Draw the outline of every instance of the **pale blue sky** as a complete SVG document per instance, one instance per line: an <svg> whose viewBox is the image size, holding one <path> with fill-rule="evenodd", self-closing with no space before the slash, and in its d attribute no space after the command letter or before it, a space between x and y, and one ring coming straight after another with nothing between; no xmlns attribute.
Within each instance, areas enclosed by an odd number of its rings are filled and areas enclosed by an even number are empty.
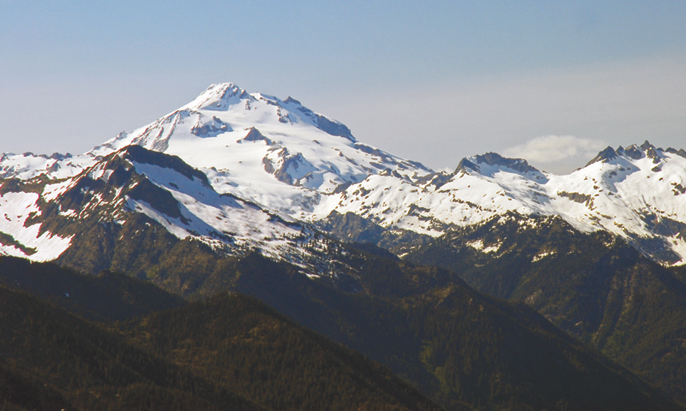
<svg viewBox="0 0 686 411"><path fill-rule="evenodd" d="M241 1L182 1L114 2L0 0L0 152L83 152L124 130L131 131L186 103L212 83L232 81L251 92L295 97L312 109L346 123L358 139L437 168L454 167L461 157L493 150L527 157L532 140L557 152L558 161L537 153L530 160L544 169L559 171L582 165L588 154L603 145L627 145L649 139L657 145L686 147L686 1L336 1ZM587 148L574 153L562 144Z"/></svg>

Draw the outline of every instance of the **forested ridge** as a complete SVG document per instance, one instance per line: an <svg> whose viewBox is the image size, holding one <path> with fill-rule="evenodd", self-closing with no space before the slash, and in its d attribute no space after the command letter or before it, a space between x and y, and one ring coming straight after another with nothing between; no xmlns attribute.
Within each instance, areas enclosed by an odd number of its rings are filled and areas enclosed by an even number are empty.
<svg viewBox="0 0 686 411"><path fill-rule="evenodd" d="M146 316L131 315L125 322L93 323L65 311L54 303L41 300L22 291L0 285L0 393L5 409L44 410L58 405L63 409L84 410L96 409L109 410L133 409L162 410L233 409L256 410L307 409L432 410L440 407L383 367L350 350L293 323L255 299L237 294L222 294L204 302L185 304L172 311L164 311ZM23 266L28 271L46 269L40 263ZM49 267L53 274L59 276L57 267ZM108 283L109 276L96 277Z"/></svg>
<svg viewBox="0 0 686 411"><path fill-rule="evenodd" d="M288 264L274 262L256 255L241 259L218 260L199 267L222 267L225 291L191 294L192 303L185 302L148 284L130 289L141 281L110 273L87 277L51 264L31 264L8 257L0 258L2 281L0 311L2 369L8 382L36 395L2 397L9 409L47 409L35 401L45 398L63 402L66 409L219 409L231 404L232 409L412 409L440 409L434 401L451 410L604 410L683 409L658 389L571 338L527 307L479 294L445 270L418 266L360 251L349 262L361 268L357 277L311 280ZM129 310L117 317L105 305L89 304L85 311L74 297L74 287L95 301L102 293L118 308L143 299L146 312ZM9 272L19 268L38 282L49 271L52 292L25 281L21 286ZM211 289L221 288L213 280Z"/></svg>
<svg viewBox="0 0 686 411"><path fill-rule="evenodd" d="M686 288L680 268L667 269L650 260L623 240L603 232L585 234L577 232L561 219L540 219L527 230L522 230L516 218L501 225L495 220L482 225L452 232L414 250L405 258L416 263L437 265L449 270L480 291L497 297L524 302L569 334L595 348L639 375L658 384L681 402L686 402L686 369L683 365L686 360ZM483 247L499 247L496 253L484 253L467 245L478 240Z"/></svg>

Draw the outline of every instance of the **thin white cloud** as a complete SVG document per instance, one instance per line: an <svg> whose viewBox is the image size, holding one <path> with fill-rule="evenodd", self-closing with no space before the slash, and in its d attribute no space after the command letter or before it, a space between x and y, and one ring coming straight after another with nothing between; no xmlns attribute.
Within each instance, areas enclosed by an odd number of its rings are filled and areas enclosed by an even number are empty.
<svg viewBox="0 0 686 411"><path fill-rule="evenodd" d="M510 147L504 150L503 154L508 157L524 158L534 163L550 164L561 162L567 162L571 160L585 160L593 157L606 146L602 141L580 138L573 136L565 136L549 135L534 138L522 144Z"/></svg>

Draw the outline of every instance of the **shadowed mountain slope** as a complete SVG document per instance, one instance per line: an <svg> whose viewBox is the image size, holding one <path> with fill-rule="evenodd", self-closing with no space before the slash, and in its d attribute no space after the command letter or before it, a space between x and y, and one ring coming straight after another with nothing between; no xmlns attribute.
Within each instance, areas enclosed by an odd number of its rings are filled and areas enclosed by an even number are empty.
<svg viewBox="0 0 686 411"><path fill-rule="evenodd" d="M118 323L103 329L25 294L0 287L0 351L4 363L0 364L0 399L16 407L47 409L42 405L54 399L54 404L64 403L66 409L128 409L193 410L202 409L271 410L304 409L436 410L441 408L380 366L285 319L263 304L244 296L219 296L205 303L194 303L163 314L154 314L129 323Z"/></svg>
<svg viewBox="0 0 686 411"><path fill-rule="evenodd" d="M104 272L96 276L80 274L70 269L64 268L52 263L32 263L27 260L14 257L0 257L0 283L6 287L28 293L87 319L98 321L116 321L149 314L153 312L177 307L187 303L177 295L170 294L151 284L122 274Z"/></svg>
<svg viewBox="0 0 686 411"><path fill-rule="evenodd" d="M686 391L683 384L686 373L681 365L686 359L686 286L667 270L644 256L624 241L604 232L581 234L559 218L525 219L513 215L494 219L482 225L454 231L410 253L405 259L418 263L439 265L454 272L478 290L497 297L524 302L571 335L593 346L625 366L661 386L681 401L686 401Z"/></svg>

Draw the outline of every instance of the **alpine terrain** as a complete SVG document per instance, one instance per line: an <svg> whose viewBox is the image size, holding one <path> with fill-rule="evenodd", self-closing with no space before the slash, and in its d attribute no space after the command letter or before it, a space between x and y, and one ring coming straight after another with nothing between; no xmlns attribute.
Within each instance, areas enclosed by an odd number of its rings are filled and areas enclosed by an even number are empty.
<svg viewBox="0 0 686 411"><path fill-rule="evenodd" d="M686 281L686 151L644 144L604 149L584 167L564 176L536 169L525 161L488 153L462 159L452 172L439 172L358 141L347 126L313 111L296 100L248 92L231 83L212 85L190 103L130 133L124 132L83 154L3 154L0 158L0 285L4 303L0 316L0 399L7 409L44 409L49 402L67 409L121 409L147 402L160 409L221 408L227 404L240 409L338 409L569 410L684 409L686 402Z"/></svg>

